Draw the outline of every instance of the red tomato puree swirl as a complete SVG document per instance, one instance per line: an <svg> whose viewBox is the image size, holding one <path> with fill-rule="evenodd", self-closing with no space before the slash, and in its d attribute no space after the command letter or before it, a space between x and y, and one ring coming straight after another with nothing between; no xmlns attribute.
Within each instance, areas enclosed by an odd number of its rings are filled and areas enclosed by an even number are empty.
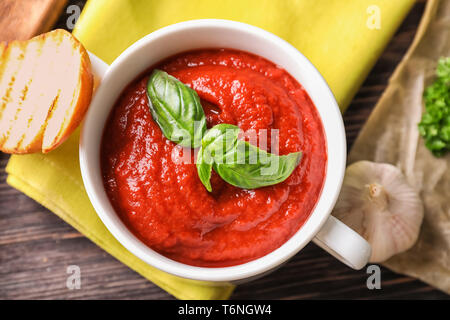
<svg viewBox="0 0 450 320"><path fill-rule="evenodd" d="M211 180L213 192L209 193L201 183L195 165L172 160L182 154L176 144L166 139L150 113L146 93L146 84L149 73L129 85L118 99L105 128L101 148L101 165L104 184L108 196L117 213L130 230L149 247L169 258L191 265L209 267L221 267L239 264L264 256L282 245L301 227L312 211L319 197L324 181L327 160L326 145L322 124L314 105L303 87L283 69L256 55L228 49L213 49L192 51L175 56L157 66L196 90L202 101L209 127L221 123L235 124L245 131L251 129L279 129L279 154L302 151L303 155L301 162L288 179L277 185L251 190L246 190L229 185L214 172Z"/></svg>

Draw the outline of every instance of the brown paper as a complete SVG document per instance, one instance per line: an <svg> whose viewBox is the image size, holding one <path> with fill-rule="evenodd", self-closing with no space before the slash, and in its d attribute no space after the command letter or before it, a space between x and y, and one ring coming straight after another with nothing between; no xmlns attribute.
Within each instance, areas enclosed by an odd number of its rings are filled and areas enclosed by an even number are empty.
<svg viewBox="0 0 450 320"><path fill-rule="evenodd" d="M450 56L450 0L432 0L427 3L425 12L413 43L411 47L389 81L389 85L359 135L349 155L349 163L361 160L390 163L401 169L409 182L419 192L424 203L425 215L418 241L411 249L390 259L383 264L394 271L418 278L450 294L450 154L440 158L435 158L425 146L416 126L421 118L424 106L422 97L424 89L434 80L435 71L439 57Z"/></svg>

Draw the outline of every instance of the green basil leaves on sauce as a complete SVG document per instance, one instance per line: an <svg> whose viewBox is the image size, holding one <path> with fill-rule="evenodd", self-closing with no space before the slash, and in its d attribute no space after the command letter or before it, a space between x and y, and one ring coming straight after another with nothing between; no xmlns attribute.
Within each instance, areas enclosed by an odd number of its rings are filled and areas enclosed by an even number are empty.
<svg viewBox="0 0 450 320"><path fill-rule="evenodd" d="M200 146L201 140L203 135L206 130L206 118L198 96L195 90L190 88L174 77L161 70L154 70L149 79L147 85L147 92L151 113L153 118L158 124L166 138L185 147L191 147L195 148Z"/></svg>
<svg viewBox="0 0 450 320"><path fill-rule="evenodd" d="M296 152L281 156L267 152L238 138L240 131L239 127L228 124L219 124L206 131L206 118L197 93L177 79L160 70L154 70L147 83L147 94L152 116L161 129L166 138L185 147L200 148L197 157L197 169L200 180L209 192L213 191L210 181L212 170L216 171L222 179L234 186L247 189L253 189L277 184L287 179L299 163L302 153Z"/></svg>
<svg viewBox="0 0 450 320"><path fill-rule="evenodd" d="M202 144L197 156L197 169L200 179L207 190L211 192L212 188L210 182L212 168L215 163L214 159L217 158L223 159L224 154L227 154L231 149L235 147L239 132L239 128L233 125L225 124L219 124L208 130L202 140Z"/></svg>
<svg viewBox="0 0 450 320"><path fill-rule="evenodd" d="M230 184L240 188L251 189L277 184L285 180L289 177L300 161L301 157L301 152L296 152L281 156L269 153L247 142L238 139L240 129L236 126L225 124L220 124L208 130L202 140L202 145L199 151L197 161L197 168L200 179L208 191L212 191L210 180L212 168L218 173L221 178Z"/></svg>

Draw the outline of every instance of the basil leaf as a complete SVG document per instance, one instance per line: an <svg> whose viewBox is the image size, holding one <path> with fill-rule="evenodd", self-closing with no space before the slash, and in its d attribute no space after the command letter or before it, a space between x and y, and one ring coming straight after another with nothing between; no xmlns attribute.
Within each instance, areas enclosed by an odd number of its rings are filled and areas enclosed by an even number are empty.
<svg viewBox="0 0 450 320"><path fill-rule="evenodd" d="M211 193L212 189L210 181L212 169L212 164L207 162L203 160L203 154L200 149L198 154L196 168L197 166L197 171L200 179L203 184L208 191Z"/></svg>
<svg viewBox="0 0 450 320"><path fill-rule="evenodd" d="M158 124L166 138L185 147L191 147L195 148L200 146L202 137L206 129L206 118L197 93L177 79L160 70L154 70L149 79L147 85L147 96L149 101L150 109L153 118Z"/></svg>
<svg viewBox="0 0 450 320"><path fill-rule="evenodd" d="M212 191L210 181L213 168L226 182L235 186L248 189L252 189L277 184L288 178L300 161L301 151L281 156L269 153L244 141L238 140L240 129L236 126L228 124L218 124L206 132L206 118L198 96L196 92L175 78L160 70L154 70L147 83L147 93L152 117L158 124L166 138L185 147L200 147L197 159L197 170L200 179L208 191Z"/></svg>
<svg viewBox="0 0 450 320"><path fill-rule="evenodd" d="M211 193L212 189L210 182L212 167L215 157L218 157L219 162L223 157L223 153L226 153L229 149L234 148L237 140L240 129L236 126L227 124L219 124L207 131L202 140L201 147L198 153L197 160L197 164L196 164L199 177L202 182L208 191Z"/></svg>
<svg viewBox="0 0 450 320"><path fill-rule="evenodd" d="M235 146L238 139L240 128L236 126L228 124L219 124L208 130L202 139L202 149L206 151L210 152L212 157L216 156L216 153L221 152L225 153Z"/></svg>
<svg viewBox="0 0 450 320"><path fill-rule="evenodd" d="M209 130L204 137L202 141L202 146L199 152L197 162L197 167L200 179L209 192L212 190L210 183L211 171L213 169L220 175L223 180L237 187L248 189L253 189L277 184L287 179L292 173L300 161L302 153L296 152L281 156L269 153L261 149L242 140L238 140L239 128L231 125L218 125Z"/></svg>
<svg viewBox="0 0 450 320"><path fill-rule="evenodd" d="M302 153L296 152L280 156L266 152L246 142L239 140L232 152L232 156L226 155L229 158L234 159L232 163L227 162L223 163L214 163L213 168L226 182L238 187L248 189L253 189L277 184L287 179L292 173L300 161Z"/></svg>

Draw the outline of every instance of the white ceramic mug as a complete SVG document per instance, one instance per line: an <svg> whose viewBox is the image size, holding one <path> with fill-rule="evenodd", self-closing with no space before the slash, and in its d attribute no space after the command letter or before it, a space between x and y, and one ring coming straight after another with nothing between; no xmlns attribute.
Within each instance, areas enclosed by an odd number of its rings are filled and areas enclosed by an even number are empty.
<svg viewBox="0 0 450 320"><path fill-rule="evenodd" d="M102 79L96 92L84 122L80 142L80 164L83 179L87 193L98 215L109 230L126 249L147 263L159 269L184 278L218 282L248 280L262 275L276 268L293 256L307 244L312 241L352 268L359 269L366 264L370 255L370 246L362 237L335 218L330 215L339 194L345 170L346 160L346 138L341 114L334 97L326 82L312 64L297 50L287 42L268 32L253 26L232 21L207 19L183 22L160 29L142 38L127 49L109 66L93 55L91 57L94 72ZM124 88L146 69L166 58L178 53L194 49L215 47L220 48L231 48L249 52L264 57L285 69L305 88L320 114L326 135L328 160L325 181L322 192L315 208L306 222L287 242L277 249L262 257L240 265L220 268L209 268L187 265L167 258L148 247L130 232L115 212L104 190L100 167L100 144L105 123L112 108Z"/></svg>

